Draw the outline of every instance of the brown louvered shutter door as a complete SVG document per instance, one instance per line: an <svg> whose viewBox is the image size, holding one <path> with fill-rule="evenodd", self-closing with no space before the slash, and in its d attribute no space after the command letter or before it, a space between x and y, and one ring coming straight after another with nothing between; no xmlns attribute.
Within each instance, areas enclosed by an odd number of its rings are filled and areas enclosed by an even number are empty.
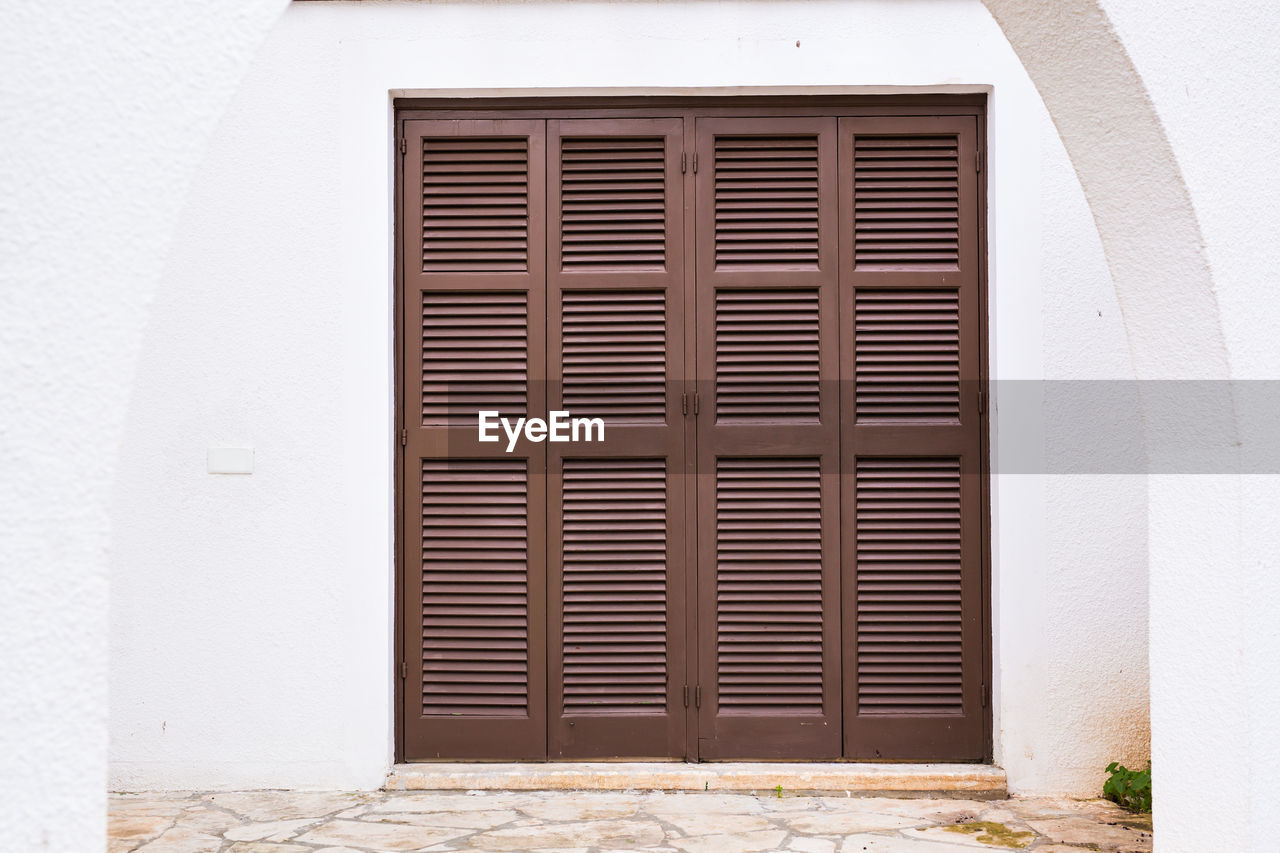
<svg viewBox="0 0 1280 853"><path fill-rule="evenodd" d="M409 759L458 758L528 759L545 757L545 445L523 442L509 455L504 445L477 442L476 411L489 408L511 416L545 412L545 231L545 133L542 121L407 121L404 126L402 251L404 356L402 399L405 405L404 491L405 751Z"/></svg>
<svg viewBox="0 0 1280 853"><path fill-rule="evenodd" d="M701 758L833 758L841 755L840 725L838 396L836 392L837 274L836 120L832 118L699 118L696 129L697 148L698 484L700 751Z"/></svg>
<svg viewBox="0 0 1280 853"><path fill-rule="evenodd" d="M981 552L980 297L977 129L973 116L841 118L841 330L841 411L844 467L842 517L845 751L852 758L979 760L983 757Z"/></svg>
<svg viewBox="0 0 1280 853"><path fill-rule="evenodd" d="M605 421L605 442L548 445L548 530L549 542L548 617L549 754L552 758L684 756L685 732L682 690L685 679L685 529L684 425L680 396L683 371L683 195L680 169L684 123L678 119L618 119L548 122L549 245L548 278L549 400L552 408Z"/></svg>

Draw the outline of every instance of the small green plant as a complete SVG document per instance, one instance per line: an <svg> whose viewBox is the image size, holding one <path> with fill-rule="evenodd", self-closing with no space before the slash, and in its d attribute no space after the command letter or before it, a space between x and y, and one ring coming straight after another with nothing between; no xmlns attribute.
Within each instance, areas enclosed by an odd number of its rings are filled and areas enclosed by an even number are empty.
<svg viewBox="0 0 1280 853"><path fill-rule="evenodd" d="M782 798L782 787L779 783L775 788L777 798Z"/></svg>
<svg viewBox="0 0 1280 853"><path fill-rule="evenodd" d="M1152 809L1152 773L1150 763L1145 771L1130 770L1117 762L1112 762L1105 769L1110 775L1104 785L1103 792L1104 797L1115 802L1127 810L1133 812L1149 813Z"/></svg>

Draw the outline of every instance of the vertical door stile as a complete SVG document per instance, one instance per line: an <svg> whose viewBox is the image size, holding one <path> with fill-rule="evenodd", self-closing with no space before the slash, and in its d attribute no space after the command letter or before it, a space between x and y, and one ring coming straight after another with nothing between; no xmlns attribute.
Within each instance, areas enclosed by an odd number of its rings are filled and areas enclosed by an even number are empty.
<svg viewBox="0 0 1280 853"><path fill-rule="evenodd" d="M699 581L700 755L710 759L833 758L840 755L838 400L836 390L837 207L835 118L713 118L697 119L697 294L700 415L697 419Z"/></svg>
<svg viewBox="0 0 1280 853"><path fill-rule="evenodd" d="M544 121L406 120L401 239L404 438L402 477L405 598L402 616L405 647L404 711L405 753L410 760L454 757L534 759L545 757L545 501L545 453L541 445L525 444L512 453L477 439L476 410L493 408L511 416L545 411L544 370L545 257L542 218L536 215L544 196Z"/></svg>
<svg viewBox="0 0 1280 853"><path fill-rule="evenodd" d="M679 118L552 120L549 125L548 368L550 408L604 421L604 442L548 444L548 577L549 748L551 759L598 757L668 758L684 756L686 719L682 698L685 675L685 512L682 492L685 426L680 407L679 380L684 373L682 126Z"/></svg>
<svg viewBox="0 0 1280 853"><path fill-rule="evenodd" d="M695 174L687 165L691 154L696 151L695 116L690 110L682 116L681 134L683 251L681 270L682 310L686 319L681 344L685 357L679 385L682 401L683 443L685 459L679 486L685 508L684 558L686 567L684 583L685 607L685 676L682 692L686 729L684 755L687 760L699 761L700 714L696 702L687 701L690 691L695 691L702 678L699 655L701 625L699 618L698 530L700 525L698 498L698 484L701 476L696 441L697 420L688 414L687 401L696 391L702 366L698 358L697 343L700 323L696 293L696 207Z"/></svg>
<svg viewBox="0 0 1280 853"><path fill-rule="evenodd" d="M842 344L842 444L850 454L845 467L843 513L845 755L854 759L979 760L986 754L982 700L982 420L977 400L981 384L981 319L975 119L971 116L897 116L841 119L841 326L853 332Z"/></svg>

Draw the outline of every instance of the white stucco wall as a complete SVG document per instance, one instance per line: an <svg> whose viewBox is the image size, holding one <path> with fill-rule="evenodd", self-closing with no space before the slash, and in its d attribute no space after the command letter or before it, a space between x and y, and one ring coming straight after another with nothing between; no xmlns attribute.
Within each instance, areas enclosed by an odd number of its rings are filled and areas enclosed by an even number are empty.
<svg viewBox="0 0 1280 853"><path fill-rule="evenodd" d="M991 91L992 375L1000 378L1132 377L1118 308L1088 207L1043 105L992 18L976 2L831 2L807 4L293 4L270 33L210 142L179 221L145 336L113 510L117 546L112 577L112 787L125 789L179 787L367 787L379 784L391 755L392 520L391 371L391 92L442 90L670 91L706 87L728 92L781 86L793 91ZM1131 483L1019 474L999 477L994 489L997 752L1014 790L1094 793L1109 759L1146 760L1145 492ZM204 448L219 444L255 446L257 470L248 478L205 474ZM996 431L1025 430L1025 413L1007 413L996 388Z"/></svg>
<svg viewBox="0 0 1280 853"><path fill-rule="evenodd" d="M349 628L386 604L385 565L369 565L381 549L325 529L330 550L298 541L321 526L279 508L302 490L255 498L295 526L267 526L243 511L191 521L234 501L207 498L220 488L197 475L205 444L235 429L266 452L272 433L234 425L256 420L241 411L290 389L254 367L242 386L219 378L241 342L228 313L242 310L246 340L275 281L236 292L250 298L241 310L213 305L234 346L188 360L195 369L179 389L190 402L190 424L168 435L145 422L178 423L172 412L147 407L156 396L141 377L154 372L156 340L175 336L160 311L152 323L148 304L160 288L179 289L180 253L170 260L169 238L202 215L198 189L186 217L177 216L216 125L265 34L275 35L247 82L265 88L264 71L290 18L275 24L285 0L223 0L218 5L112 0L106 4L41 3L7 9L0 35L0 277L8 300L0 316L0 529L6 596L0 600L0 789L11 818L5 837L18 849L101 849L105 773L105 652L108 562L114 587L154 583L145 618L180 605L203 632L122 629L113 639L117 785L127 778L173 784L179 776L223 779L281 777L280 767L319 785L370 777L373 753L385 754L385 730L364 741L346 734L368 719L386 727L390 703L376 697L369 708L334 697L366 695L353 680L367 675L364 653L341 654L300 689L278 659L311 656L292 628L344 632L386 655L387 638ZM1103 0L1112 24L1088 1L986 0L1049 100L1102 233L1130 347L1144 375L1276 376L1276 15L1272 4ZM1267 793L1276 788L1280 740L1272 718L1280 682L1277 625L1280 489L1272 478L1151 478L1146 498L1152 588L1153 748L1157 766L1157 848L1166 851L1268 850ZM1141 562L1142 511L1121 500L1119 515L1092 510L1109 536L1123 526L1117 550L1080 537L1095 534L1085 513L1064 520L1046 512L1059 496L1079 510L1084 480L1007 478L998 483L997 502L1016 510L1016 495L1037 509L998 529L1000 744L1012 778L1036 780L1040 738L1014 744L1012 732L1034 733L1035 725L1012 727L1009 711L1046 684L1060 696L1094 669L1057 670L1054 679L1028 664L1009 636L1030 637L1042 648L1066 638L1089 638L1094 614L1039 623L1035 617L1064 600L1063 566L1105 558L1129 570ZM842 31L862 52L829 50L824 73L785 48L791 32L814 27L808 8L774 26L787 32L767 65L753 42L771 32L747 27L745 56L681 86L735 74L734 83L892 82L870 68L885 49L849 31L882 35L866 13L870 6L835 4L809 45ZM1071 323L1091 324L1087 311L1063 316L1049 286L1053 271L1078 275L1069 258L1045 252L1012 268L1041 270L1040 287L1030 293L993 280L999 317L1023 320L1043 346L999 350L994 363L1004 374L1057 373L1062 361L1052 352ZM230 597L215 580L245 580L216 556L325 553L305 568L326 592L303 600L280 598L268 620L240 619L238 610L266 617L251 596L293 587L270 579L235 597L235 608L211 612ZM379 479L384 465L329 437L308 447L311 483ZM370 93L323 65L280 78L333 116ZM983 74L948 76L946 53L918 50L915 83L995 82L992 157L999 158L1001 110L1008 89ZM189 475L178 500L149 516L132 516L148 478L167 465ZM667 85L640 69L627 32L612 50L577 63L578 78L628 62L631 85ZM1098 140L1132 138L1143 157L1155 147L1169 154L1173 169L1128 172ZM321 293L343 288L344 306L386 314L362 298L369 267L327 271ZM254 731L250 750L235 725L264 707L305 722L304 733ZM346 402L359 396L361 364L341 359L346 385L325 426L347 423L339 437L361 436ZM954 26L955 7L969 4L929 3L925 32L884 34L882 43L934 46L933 21ZM358 513L384 514L387 497L346 498L341 510L307 504L346 526L351 505L358 524L390 531ZM1274 442L1274 417L1244 408L1238 420L1243 449ZM1211 268L1168 262L1140 271L1152 245L1202 250ZM333 135L333 127L371 118L385 129L390 118L384 91L377 110L346 112L305 140L312 147ZM449 85L493 85L498 57L455 57L469 73ZM1063 555L1054 571L1012 573L1010 551ZM165 741L144 709L180 710L181 749ZM309 193L357 196L367 175L344 171L346 189L310 174ZM442 85L458 75L413 56L421 83L377 81L376 86ZM1135 113L1108 114L1108 104L1146 103L1150 93L1157 121L1135 137ZM968 39L973 64L1004 62L1002 39ZM1047 220L1055 184L1046 176L1040 193L1041 238L1073 219ZM216 687L199 707L175 697L206 671ZM1123 367L1112 348L1092 337L1097 376ZM992 163L1003 218L1011 194L1029 193ZM722 33L741 22L742 6L708 3ZM1077 308L1097 304L1106 319L1104 288L1090 272ZM571 57L552 54L539 66L572 86ZM227 259L193 281L237 283ZM343 341L329 328L318 326L314 357L333 360L323 346ZM200 401L213 385L227 402L228 412L212 415ZM249 174L263 152L223 150ZM668 38L699 38L674 26L641 42L651 49ZM121 716L122 690L141 687L133 716ZM217 641L256 653L220 658L209 651ZM204 651L174 680L182 655L170 645ZM260 455L259 473L278 470L287 453ZM1204 784L1204 771L1228 768L1231 784ZM150 525L157 550L172 559L162 569L141 531ZM466 29L473 35L493 27L492 8ZM1089 709L1086 701L1054 712L1070 722ZM239 205L251 216L260 185L250 185ZM330 59L332 34L304 49ZM150 352L138 375L133 372L145 328ZM1042 167L1057 157L1056 144L1040 139ZM1132 58L1137 72L1113 74L1112 60ZM304 231L311 211L283 204ZM192 734L200 726L224 739L211 745ZM1158 185L1190 193L1186 209ZM316 101L313 80L329 80L329 94ZM1097 484L1127 497L1122 479ZM885 68L902 70L902 53L887 57ZM236 246L276 244L239 235ZM502 79L504 85L531 86L529 78ZM360 162L365 142L342 162ZM791 62L788 74L759 74Z"/></svg>
<svg viewBox="0 0 1280 853"><path fill-rule="evenodd" d="M1268 850L1274 848L1274 793L1280 785L1280 591L1280 477L1260 474L1249 462L1280 439L1276 406L1261 405L1257 385L1243 384L1235 394L1244 477L1163 477L1153 488L1151 503L1153 555L1151 656L1158 827L1169 834L1168 853L1193 853L1204 850ZM1174 149L1202 231L1233 379L1251 380L1280 378L1280 175L1280 137L1274 92L1280 83L1280 14L1273 3L1245 0L1223 7L1181 0L1156 8L1139 0L1109 0L1107 10L1141 74ZM1236 786L1205 785L1198 775L1211 766L1234 768ZM1243 816L1222 826L1211 818L1224 808Z"/></svg>
<svg viewBox="0 0 1280 853"><path fill-rule="evenodd" d="M256 47L283 4L239 0L176 10L171 4L113 0L91 6L72 2L5 5L0 33L0 430L0 707L0 794L6 816L3 848L18 851L90 851L104 848L107 735L107 600L111 497L139 342L150 299L194 164Z"/></svg>

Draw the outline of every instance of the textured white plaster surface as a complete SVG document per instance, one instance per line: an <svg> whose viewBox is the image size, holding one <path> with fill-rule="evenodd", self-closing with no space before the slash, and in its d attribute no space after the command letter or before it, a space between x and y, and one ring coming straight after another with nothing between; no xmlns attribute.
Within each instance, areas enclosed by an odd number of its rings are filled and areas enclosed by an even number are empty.
<svg viewBox="0 0 1280 853"><path fill-rule="evenodd" d="M390 92L483 88L660 91L693 88L789 87L792 91L901 87L991 90L992 367L996 377L1132 377L1118 308L1089 210L1047 113L994 21L979 2L827 2L811 4L294 4L275 25L214 135L178 226L146 336L114 510L119 544L113 579L112 787L373 786L381 781L391 750L391 229ZM1107 760L1146 758L1144 495L1129 484L1011 475L994 484L997 760L1009 767L1012 791L1093 793ZM253 478L208 478L203 472L203 447L217 442L255 446ZM1096 505L1079 497L1107 493L1109 526L1099 531ZM996 434L1025 427L997 401Z"/></svg>
<svg viewBox="0 0 1280 853"><path fill-rule="evenodd" d="M1103 236L1140 376L1273 379L1280 375L1277 215L1277 116L1272 92L1280 73L1280 15L1273 4L1106 0L1104 19L1092 3L1037 4L1018 0L987 0L1040 88L1066 140ZM1280 732L1273 722L1280 697L1280 578L1274 563L1280 540L1280 483L1274 475L1153 476L1148 483L1152 745L1156 774L1156 848L1163 851L1268 850L1274 845L1268 808L1280 776ZM1220 414L1201 437L1248 460L1276 444L1276 407L1260 405L1254 392L1237 384L1232 394L1215 387L1206 396ZM1233 766L1238 786L1206 786L1197 774L1208 766ZM1143 153L1140 163L1107 154L1120 143ZM1227 810L1246 817L1225 823L1212 819Z"/></svg>
<svg viewBox="0 0 1280 853"><path fill-rule="evenodd" d="M1040 682L1043 708L1005 729L1006 765L1038 781L1022 783L1029 789L1052 790L1069 783L1079 793L1093 792L1086 787L1112 759L1141 766L1149 756L1147 641L1146 483L1142 477L1122 474L1060 474L1044 477L1044 596L1029 609L1042 621L1044 641L1030 652L1046 655L1042 663L1026 660ZM1119 379L1133 375L1121 311L1086 201L1057 134L1052 132L1043 144L1041 254L1045 378L1070 381ZM1058 436L1058 429L1075 430L1088 423L1107 424L1108 411L1061 411L1051 403L1045 410L1047 456L1073 436ZM1099 406L1107 396L1079 395Z"/></svg>
<svg viewBox="0 0 1280 853"><path fill-rule="evenodd" d="M1277 16L1273 5L1106 0L1116 33L1091 3L988 2L1048 102L1103 239L1079 222L1079 190L1052 165L1061 160L1034 95L1002 35L973 3L622 4L555 9L543 4L302 4L252 0L195 6L119 0L106 4L34 4L5 11L0 121L4 150L0 240L6 307L0 319L4 603L0 603L0 778L16 845L34 850L101 847L107 565L112 565L112 785L367 785L390 758L389 89L560 86L992 85L992 362L996 377L1126 374L1096 253L1103 246L1138 375L1277 375L1275 106ZM1267 794L1280 783L1280 751L1270 711L1278 706L1280 491L1272 478L1152 478L1146 499L1122 478L1084 481L1005 476L995 482L997 742L1013 790L1070 790L1087 781L1065 730L1116 698L1141 703L1113 673L1142 651L1126 621L1116 650L1097 651L1092 630L1108 618L1135 616L1128 585L1150 560L1158 847L1164 851L1265 850ZM210 478L200 472L204 446L254 443L260 466L251 478ZM1099 755L1139 750L1143 735L1139 722L1081 737ZM1244 410L1237 428L1245 445L1275 441L1272 418ZM1127 171L1105 143L1116 138L1156 167ZM1245 781L1218 787L1201 784L1203 768L1228 766ZM247 61L274 26L242 85ZM191 174L199 181L179 218Z"/></svg>
<svg viewBox="0 0 1280 853"><path fill-rule="evenodd" d="M0 31L0 315L0 563L4 584L0 607L0 794L6 817L6 850L84 851L102 849L105 820L107 680L107 594L112 487L142 327L187 184L187 177L254 50L283 2L230 0L201 6L140 2L6 4Z"/></svg>
<svg viewBox="0 0 1280 853"><path fill-rule="evenodd" d="M1252 474L1244 477L1160 478L1151 485L1153 732L1158 791L1157 803L1158 849L1170 853L1220 849L1264 851L1274 848L1274 797L1280 783L1280 617L1280 478ZM1280 126L1274 94L1280 82L1280 12L1273 3L1245 0L1225 6L1181 0L1157 6L1133 0L1111 0L1106 7L1148 90L1177 156L1202 232L1233 378L1247 380L1280 378L1280 168ZM1280 441L1275 408L1260 411L1247 391L1236 399L1242 453ZM1198 768L1225 765L1235 767L1244 782L1234 791L1199 783ZM1224 828L1210 818L1224 809L1240 810L1249 816Z"/></svg>

